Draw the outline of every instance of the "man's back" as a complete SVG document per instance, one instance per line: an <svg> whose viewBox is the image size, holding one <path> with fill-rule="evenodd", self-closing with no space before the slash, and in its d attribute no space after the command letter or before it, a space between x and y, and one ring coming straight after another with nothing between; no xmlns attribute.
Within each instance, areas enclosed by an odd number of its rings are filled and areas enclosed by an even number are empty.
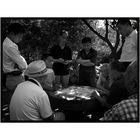
<svg viewBox="0 0 140 140"><path fill-rule="evenodd" d="M43 90L42 88L35 84L29 81L27 81L20 84L19 84L14 93L11 100L10 105L10 120L15 121L40 121L43 119L41 118L46 118L52 115L52 111L50 105L50 103L47 95Z"/></svg>

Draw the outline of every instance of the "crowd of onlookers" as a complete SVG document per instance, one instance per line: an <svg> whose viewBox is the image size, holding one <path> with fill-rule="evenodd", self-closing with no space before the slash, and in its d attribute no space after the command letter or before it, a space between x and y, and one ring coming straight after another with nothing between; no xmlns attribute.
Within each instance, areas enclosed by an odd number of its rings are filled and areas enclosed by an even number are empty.
<svg viewBox="0 0 140 140"><path fill-rule="evenodd" d="M52 110L47 91L54 91L60 88L65 88L69 86L69 81L70 77L69 70L69 64L75 62L79 65L79 80L78 85L95 87L101 90L100 95L93 94L94 97L100 105L97 109L98 121L138 121L138 73L137 50L137 32L132 27L129 19L119 19L117 25L119 31L122 36L125 37L125 40L121 56L119 60L109 59L107 63L102 64L99 71L99 75L98 80L96 74L96 66L97 52L92 46L92 39L89 37L84 37L81 42L83 47L78 53L77 59L72 60L72 51L67 45L68 31L62 31L58 39L59 41L57 45L53 46L50 50L49 54L44 53L42 56L42 60L37 60L32 62L28 65L25 59L21 56L17 45L21 40L23 36L25 31L23 27L18 23L11 24L8 29L8 34L6 38L3 43L3 70L2 74L3 84L3 91L10 90L14 90L10 103L10 121L66 121L64 112L54 111Z"/></svg>

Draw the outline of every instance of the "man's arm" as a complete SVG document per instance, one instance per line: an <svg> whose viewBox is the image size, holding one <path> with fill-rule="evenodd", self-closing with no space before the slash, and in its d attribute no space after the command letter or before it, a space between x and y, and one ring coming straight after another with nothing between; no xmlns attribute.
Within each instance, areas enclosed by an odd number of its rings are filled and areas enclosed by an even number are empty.
<svg viewBox="0 0 140 140"><path fill-rule="evenodd" d="M46 118L42 120L48 122L55 121L64 121L65 120L65 116L64 113L60 112L53 112L53 114L47 118Z"/></svg>
<svg viewBox="0 0 140 140"><path fill-rule="evenodd" d="M106 98L104 97L102 97L98 95L97 94L96 92L94 95L93 93L93 97L95 97L95 99L96 99L100 102L103 107L111 108L111 105L107 103Z"/></svg>
<svg viewBox="0 0 140 140"><path fill-rule="evenodd" d="M26 69L27 67L27 63L25 59L21 56L18 50L13 48L14 49L9 49L8 52L9 57L17 64L19 69L22 71Z"/></svg>
<svg viewBox="0 0 140 140"><path fill-rule="evenodd" d="M80 58L78 60L77 58L77 63L82 65L85 66L94 66L96 64L92 63L89 59L85 60Z"/></svg>
<svg viewBox="0 0 140 140"><path fill-rule="evenodd" d="M46 93L40 98L39 103L39 110L41 117L43 120L44 121L64 121L65 119L65 115L61 112L54 112L56 111L53 112L51 108L49 99L47 93Z"/></svg>
<svg viewBox="0 0 140 140"><path fill-rule="evenodd" d="M62 58L58 58L60 59L53 59L53 63L54 62L64 63L64 59Z"/></svg>

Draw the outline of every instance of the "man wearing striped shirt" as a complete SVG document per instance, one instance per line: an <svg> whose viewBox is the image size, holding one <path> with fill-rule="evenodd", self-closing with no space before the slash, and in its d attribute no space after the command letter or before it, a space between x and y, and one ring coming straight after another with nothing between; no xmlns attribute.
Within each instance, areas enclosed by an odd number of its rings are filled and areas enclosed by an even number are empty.
<svg viewBox="0 0 140 140"><path fill-rule="evenodd" d="M137 51L138 47L137 40L138 33L137 35L137 30L134 30L129 19L127 18L122 18L118 20L117 25L119 31L122 36L125 37L125 41L123 46L121 55L119 61L123 63L124 63L124 64L126 67L133 61L137 59Z"/></svg>
<svg viewBox="0 0 140 140"><path fill-rule="evenodd" d="M23 36L23 35L25 31L22 25L18 23L13 23L9 26L8 30L8 34L3 43L3 76L4 74L3 78L6 80L2 82L5 82L7 88L11 90L14 90L19 83L23 81L22 74L23 71L27 68L27 64L25 59L21 56L20 52L19 52L17 43L18 43L22 40Z"/></svg>

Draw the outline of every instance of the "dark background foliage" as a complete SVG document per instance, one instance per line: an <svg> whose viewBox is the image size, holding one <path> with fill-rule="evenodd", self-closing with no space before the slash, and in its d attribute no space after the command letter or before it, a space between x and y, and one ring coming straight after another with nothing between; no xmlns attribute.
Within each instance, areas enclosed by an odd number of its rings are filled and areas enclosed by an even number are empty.
<svg viewBox="0 0 140 140"><path fill-rule="evenodd" d="M81 42L82 38L86 36L90 36L92 39L94 48L98 51L98 62L100 62L102 58L110 56L115 58L119 58L120 52L119 54L119 49L121 52L121 47L123 43L123 38L121 38L115 26L115 23L117 19L108 19L100 18L102 19L88 18L87 19L81 18L29 18L2 18L1 21L2 28L1 32L2 38L1 36L2 41L2 43L7 34L7 28L11 23L18 22L22 24L23 24L26 29L26 33L22 41L19 45L20 53L24 56L28 63L29 63L34 60L40 59L43 53L47 53L52 46L58 42L58 37L62 29L63 30L67 30L69 33L68 44L72 50L73 51L79 51L81 47ZM134 28L138 28L137 19L132 19L134 27Z"/></svg>

